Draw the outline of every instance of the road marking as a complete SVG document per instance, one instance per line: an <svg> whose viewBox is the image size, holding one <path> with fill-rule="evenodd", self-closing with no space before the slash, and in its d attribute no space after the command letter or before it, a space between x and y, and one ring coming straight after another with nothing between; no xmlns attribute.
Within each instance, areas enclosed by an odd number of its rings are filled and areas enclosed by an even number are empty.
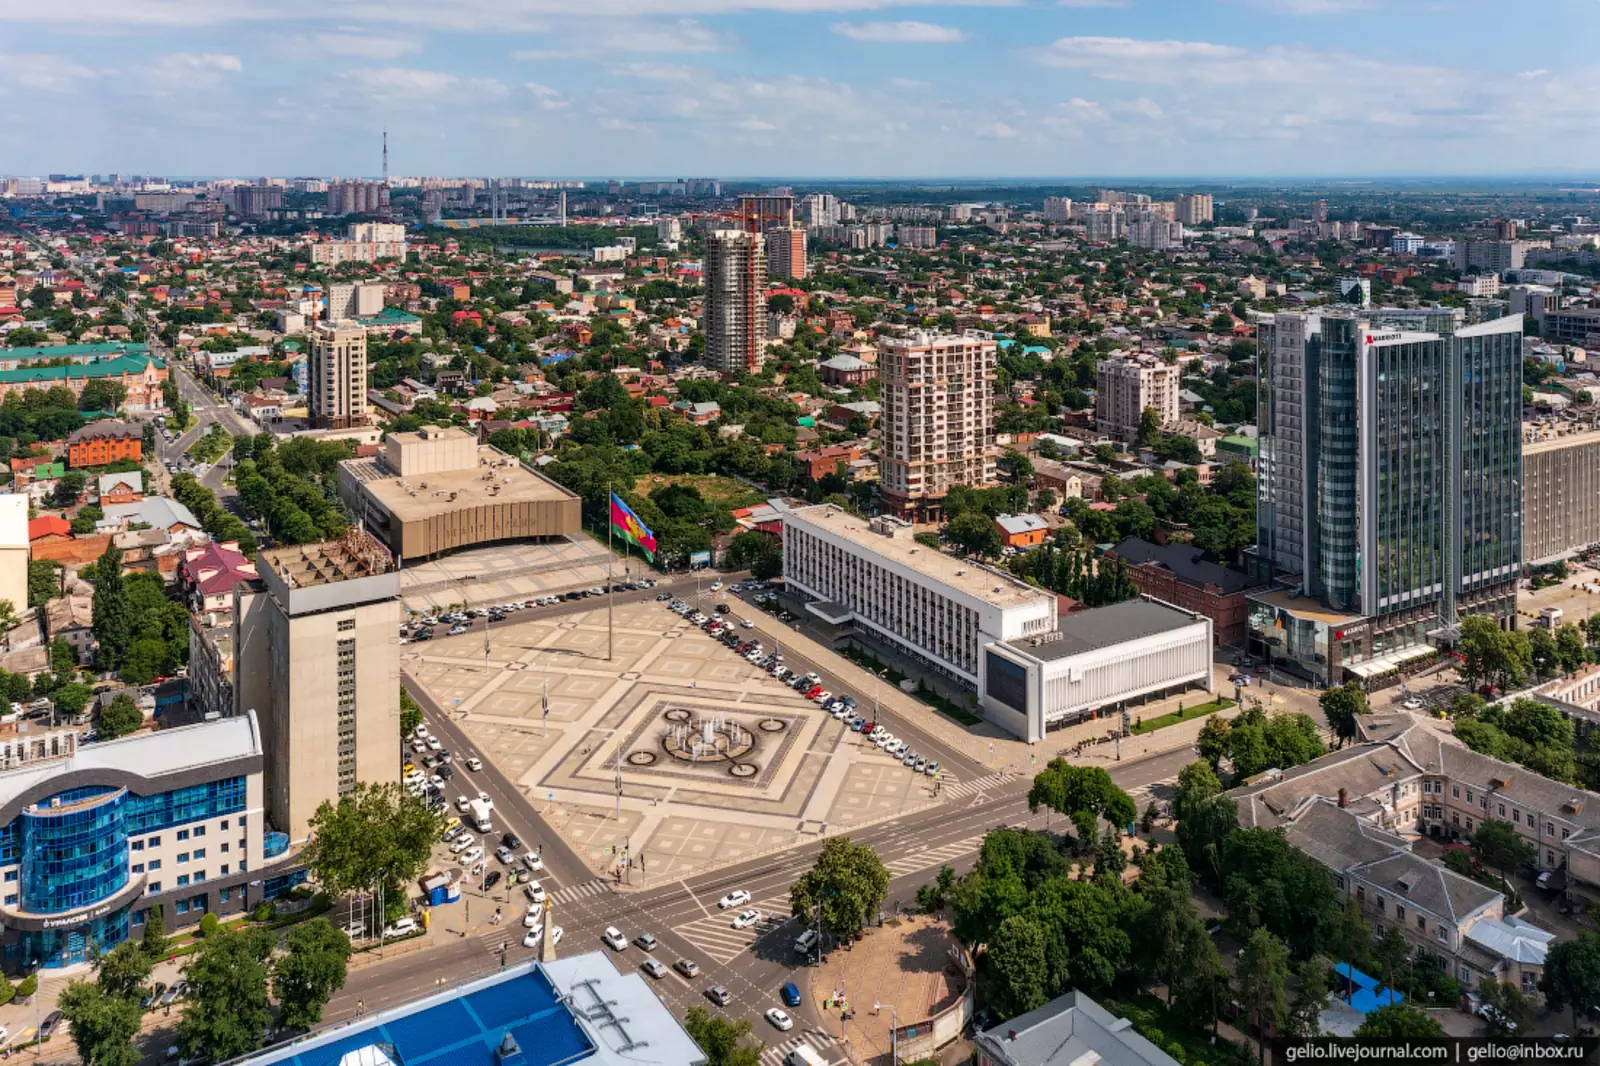
<svg viewBox="0 0 1600 1066"><path fill-rule="evenodd" d="M611 882L603 878L595 878L590 881L560 889L549 896L553 903L557 904L575 901L582 898L605 894L609 894L613 891Z"/></svg>
<svg viewBox="0 0 1600 1066"><path fill-rule="evenodd" d="M984 792L991 788L1007 784L1017 779L1017 775L1004 771L999 771L973 780L955 783L942 789L943 796L955 799Z"/></svg>
<svg viewBox="0 0 1600 1066"><path fill-rule="evenodd" d="M674 927L674 931L695 947L718 963L726 965L790 918L789 900L787 895L773 897L752 903L752 907L762 912L762 918L755 924L742 929L733 928L732 921L737 909L722 914L710 915Z"/></svg>
<svg viewBox="0 0 1600 1066"><path fill-rule="evenodd" d="M986 834L979 834L890 861L885 864L892 877L900 877L931 866L940 865L978 850L981 846Z"/></svg>
<svg viewBox="0 0 1600 1066"><path fill-rule="evenodd" d="M679 885L693 902L698 906L707 918L712 917L711 913L704 904L693 891L689 888L684 880L680 880Z"/></svg>
<svg viewBox="0 0 1600 1066"><path fill-rule="evenodd" d="M826 1061L842 1063L848 1061L842 1056L835 1060L828 1057L830 1050L838 1046L837 1039L823 1030L814 1028L763 1049L760 1055L761 1066L781 1066L793 1049L804 1044L823 1054Z"/></svg>

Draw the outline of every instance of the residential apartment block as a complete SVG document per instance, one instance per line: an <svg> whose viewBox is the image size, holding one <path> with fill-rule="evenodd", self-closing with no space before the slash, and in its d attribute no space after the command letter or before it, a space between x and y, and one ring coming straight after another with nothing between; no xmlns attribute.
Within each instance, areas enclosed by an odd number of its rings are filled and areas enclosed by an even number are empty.
<svg viewBox="0 0 1600 1066"><path fill-rule="evenodd" d="M1213 195L1208 194L1179 194L1174 197L1176 220L1185 225L1195 225L1213 221L1214 213Z"/></svg>
<svg viewBox="0 0 1600 1066"><path fill-rule="evenodd" d="M997 342L982 334L939 334L921 330L882 340L879 367L882 410L881 486L886 508L900 514L936 515L949 488L959 485L979 487L994 483L998 450L993 441L992 384L998 351Z"/></svg>
<svg viewBox="0 0 1600 1066"><path fill-rule="evenodd" d="M68 464L73 469L103 465L123 459L140 460L142 455L142 429L139 425L113 420L103 420L86 425L72 432L68 439Z"/></svg>
<svg viewBox="0 0 1600 1066"><path fill-rule="evenodd" d="M1180 368L1150 352L1101 360L1097 369L1096 419L1099 432L1125 442L1134 442L1145 409L1154 409L1162 427L1170 426L1178 421Z"/></svg>
<svg viewBox="0 0 1600 1066"><path fill-rule="evenodd" d="M366 425L368 420L368 388L367 333L364 327L351 323L320 323L307 334L308 350L308 411L313 427L340 429Z"/></svg>
<svg viewBox="0 0 1600 1066"><path fill-rule="evenodd" d="M703 315L706 365L724 373L758 371L763 361L766 326L765 288L767 277L765 241L761 234L739 230L722 230L707 235L704 270L705 293Z"/></svg>

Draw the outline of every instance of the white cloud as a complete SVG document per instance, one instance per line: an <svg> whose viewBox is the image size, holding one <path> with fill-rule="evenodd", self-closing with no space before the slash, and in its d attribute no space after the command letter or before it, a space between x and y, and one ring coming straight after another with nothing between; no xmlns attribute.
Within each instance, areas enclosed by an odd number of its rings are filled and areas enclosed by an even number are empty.
<svg viewBox="0 0 1600 1066"><path fill-rule="evenodd" d="M426 102L445 96L456 97L465 109L488 102L504 101L512 91L505 83L493 78L463 78L451 73L433 70L390 66L349 70L339 73L338 78L372 100Z"/></svg>
<svg viewBox="0 0 1600 1066"><path fill-rule="evenodd" d="M1056 6L1068 8L1122 8L1131 7L1133 0L1056 0Z"/></svg>
<svg viewBox="0 0 1600 1066"><path fill-rule="evenodd" d="M158 63L169 70L216 71L240 73L243 69L242 62L237 56L229 54L174 52L161 57Z"/></svg>
<svg viewBox="0 0 1600 1066"><path fill-rule="evenodd" d="M968 39L966 33L957 28L917 21L880 21L861 23L835 23L831 28L833 33L858 41L873 43L931 44L959 43Z"/></svg>
<svg viewBox="0 0 1600 1066"><path fill-rule="evenodd" d="M0 54L0 85L10 84L29 90L45 92L64 92L76 87L81 81L98 77L100 73L73 60L59 55L25 53L21 54Z"/></svg>
<svg viewBox="0 0 1600 1066"><path fill-rule="evenodd" d="M897 88L917 90L925 90L932 87L931 83L926 81L901 77L892 77L888 79L889 84Z"/></svg>
<svg viewBox="0 0 1600 1066"><path fill-rule="evenodd" d="M331 31L297 35L285 39L281 49L292 58L343 57L381 61L389 61L420 52L422 47L419 41L347 28Z"/></svg>
<svg viewBox="0 0 1600 1066"><path fill-rule="evenodd" d="M1544 78L1548 76L1550 72L1542 68L1519 72L1516 76L1520 79L1529 80L1534 80Z"/></svg>
<svg viewBox="0 0 1600 1066"><path fill-rule="evenodd" d="M559 42L556 47L516 50L511 58L521 61L542 61L593 58L619 53L650 54L698 54L734 51L742 44L737 37L716 31L693 19L668 20L634 20L615 25L589 22L565 24L551 29L548 34Z"/></svg>

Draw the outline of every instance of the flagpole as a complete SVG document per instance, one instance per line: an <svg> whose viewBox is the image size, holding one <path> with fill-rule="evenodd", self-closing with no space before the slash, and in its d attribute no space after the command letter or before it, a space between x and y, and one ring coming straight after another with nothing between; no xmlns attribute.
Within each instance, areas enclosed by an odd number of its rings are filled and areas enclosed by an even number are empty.
<svg viewBox="0 0 1600 1066"><path fill-rule="evenodd" d="M614 630L614 597L612 575L612 566L614 555L612 548L612 528L614 524L611 517L613 491L608 481L607 520L608 541L607 592L608 614L608 640L607 661L611 661L613 654Z"/></svg>

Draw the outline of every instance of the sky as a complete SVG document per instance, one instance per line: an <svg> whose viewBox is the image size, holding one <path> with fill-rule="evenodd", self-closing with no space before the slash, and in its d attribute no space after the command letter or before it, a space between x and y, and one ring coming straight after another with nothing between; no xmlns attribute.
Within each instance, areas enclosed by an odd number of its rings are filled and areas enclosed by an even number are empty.
<svg viewBox="0 0 1600 1066"><path fill-rule="evenodd" d="M388 128L392 175L867 178L1556 175L1593 179L1599 171L1600 0L1132 0L678 0L74 0L0 0L0 174L107 172L226 176L378 175L382 130Z"/></svg>

